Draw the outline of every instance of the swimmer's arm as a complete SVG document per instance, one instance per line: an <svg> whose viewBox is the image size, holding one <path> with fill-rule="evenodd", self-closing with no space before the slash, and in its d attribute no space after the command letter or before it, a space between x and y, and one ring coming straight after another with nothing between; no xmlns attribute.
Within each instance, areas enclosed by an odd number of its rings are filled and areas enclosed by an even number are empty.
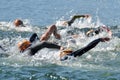
<svg viewBox="0 0 120 80"><path fill-rule="evenodd" d="M86 18L84 17L88 18L90 16L88 15L75 15L71 18L72 19L68 21L68 25L70 26L75 20L82 17L82 18Z"/></svg>
<svg viewBox="0 0 120 80"><path fill-rule="evenodd" d="M104 38L100 38L96 39L91 42L86 46L72 53L71 55L74 55L74 57L83 55L85 53L92 49L96 46L97 46L97 44L101 42L105 42L110 40L110 38L106 37Z"/></svg>
<svg viewBox="0 0 120 80"><path fill-rule="evenodd" d="M86 46L90 48L88 49L90 49L96 46L99 42L103 42L108 41L111 39L107 37L103 38L99 38L91 42Z"/></svg>
<svg viewBox="0 0 120 80"><path fill-rule="evenodd" d="M53 43L47 42L43 42L33 47L31 47L31 53L29 54L33 55L39 51L40 50L44 48L56 49L60 50L61 48L62 47L58 45Z"/></svg>

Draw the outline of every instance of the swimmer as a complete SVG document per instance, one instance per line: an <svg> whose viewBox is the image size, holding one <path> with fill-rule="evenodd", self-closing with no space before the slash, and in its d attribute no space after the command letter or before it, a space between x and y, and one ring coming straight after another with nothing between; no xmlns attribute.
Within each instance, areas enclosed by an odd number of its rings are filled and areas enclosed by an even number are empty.
<svg viewBox="0 0 120 80"><path fill-rule="evenodd" d="M72 24L72 22L73 24L75 20L79 18L89 18L91 16L89 15L74 15L71 19L67 21L63 21L63 25L66 25L71 26Z"/></svg>
<svg viewBox="0 0 120 80"><path fill-rule="evenodd" d="M21 43L18 43L19 48L20 46L23 42L25 45L22 46L25 46L21 48L20 52L24 52L25 48L28 47L29 47L33 44L35 44L33 43L37 41L36 40L40 41L40 43L43 42L47 41L53 33L53 35L54 35L56 39L61 39L61 35L57 33L57 29L55 25L52 25L49 27L48 28L45 32L41 37L37 37L39 36L35 33L33 33L29 40L23 40L22 43L20 42Z"/></svg>
<svg viewBox="0 0 120 80"><path fill-rule="evenodd" d="M18 19L17 18L14 22L15 27L25 27L25 25L24 25L22 20Z"/></svg>
<svg viewBox="0 0 120 80"><path fill-rule="evenodd" d="M97 35L104 31L108 33L109 37L113 36L112 35L112 31L106 26L101 26L96 29L97 30L92 29L87 32L86 31L86 36L90 37L91 36Z"/></svg>
<svg viewBox="0 0 120 80"><path fill-rule="evenodd" d="M85 53L92 49L96 46L97 46L98 43L108 41L111 39L107 37L103 38L99 38L94 40L87 45L88 46L82 47L82 48L75 51L70 50L72 49L68 50L70 49L66 49L62 51L61 50L60 56L60 60L63 61L68 59L69 57L70 56L77 57L81 56Z"/></svg>
<svg viewBox="0 0 120 80"><path fill-rule="evenodd" d="M104 38L100 38L96 39L91 42L86 46L82 48L75 51L74 51L67 49L63 49L65 48L61 46L53 43L47 42L45 42L45 41L38 44L32 47L30 47L31 43L30 45L30 41L27 41L21 42L21 45L20 43L18 47L19 49L20 50L28 51L28 54L32 56L34 55L39 51L44 48L48 48L61 50L59 56L60 54L60 60L63 61L68 59L70 55L71 56L75 57L80 56L81 56L85 53L94 48L99 42L103 42L108 41L111 39L106 37Z"/></svg>

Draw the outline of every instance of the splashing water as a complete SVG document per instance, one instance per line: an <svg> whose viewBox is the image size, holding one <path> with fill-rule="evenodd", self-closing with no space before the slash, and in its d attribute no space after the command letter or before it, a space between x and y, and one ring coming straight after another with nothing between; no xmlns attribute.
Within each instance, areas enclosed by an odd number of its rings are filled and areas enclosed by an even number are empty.
<svg viewBox="0 0 120 80"><path fill-rule="evenodd" d="M119 53L120 45L119 46L120 41L119 37L115 36L114 35L114 29L112 29L113 33L113 37L112 38L109 42L103 43L98 44L95 48L91 50L82 56L77 58L72 58L72 59L61 62L59 59L59 50L47 49L46 48L41 50L35 55L31 57L32 56L25 55L28 53L19 53L19 51L17 48L17 43L23 39L25 39L23 38L29 39L30 35L34 32L38 33L40 35L44 33L45 29L46 28L42 28L35 26L31 26L31 25L24 28L15 28L12 23L13 22L1 22L0 28L1 38L0 42L1 44L7 51L5 51L5 52L1 50L1 59L0 65L4 66L8 66L5 68L1 67L2 70L5 70L9 72L8 68L10 68L13 70L15 69L17 74L19 74L23 75L25 74L15 68L20 67L23 72L24 68L27 73L27 71L29 72L33 70L31 69L36 69L32 71L36 73L41 73L42 70L46 74L42 76L41 77L53 79L70 80L68 79L70 78L74 78L79 79L79 77L76 77L79 74L86 74L86 76L83 75L80 76L84 79L86 77L86 79L90 77L87 76L90 76L97 75L91 78L92 79L96 78L96 76L101 77L109 77L109 79L112 74L114 78L115 73L116 74L119 73L120 68L117 66L120 66L119 62L120 62L119 56L120 57ZM93 37L86 37L83 28L88 28L96 27L101 25L103 24L99 22L95 23L90 19L84 21L80 19L81 20L76 20L70 27L66 26L60 27L58 26L59 33L63 36L61 40L56 40L52 35L49 41L55 42L66 47L70 47L76 50L81 48L86 45L93 40L97 38L107 36L105 32L100 34ZM74 33L79 34L79 37L77 38L72 38L72 37L66 33L70 31ZM36 78L33 76L36 76L38 78L37 74L33 75L34 74L29 75L29 73L26 75L32 77L29 79ZM35 71L39 68L36 67L41 67L40 71ZM69 78L68 77L71 73L74 75L69 76ZM63 70L61 72L59 69L59 68ZM54 69L53 73L50 72ZM5 32L5 33L3 36L2 34ZM117 75L115 77L119 78ZM58 24L61 24L59 21ZM29 68L27 67L24 66L29 66ZM51 68L49 71L48 68ZM96 74L97 71L99 73ZM82 31L80 30L83 29Z"/></svg>

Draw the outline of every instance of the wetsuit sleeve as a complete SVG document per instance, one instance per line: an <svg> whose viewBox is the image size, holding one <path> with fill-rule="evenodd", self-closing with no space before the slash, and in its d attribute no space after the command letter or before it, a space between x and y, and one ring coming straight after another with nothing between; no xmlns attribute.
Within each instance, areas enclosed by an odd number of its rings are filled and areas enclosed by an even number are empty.
<svg viewBox="0 0 120 80"><path fill-rule="evenodd" d="M39 39L37 34L35 33L33 33L29 40L31 43L35 41L37 39Z"/></svg>
<svg viewBox="0 0 120 80"><path fill-rule="evenodd" d="M98 39L97 39L91 42L86 46L76 51L75 51L72 53L70 54L73 55L75 57L80 56L87 52L96 46L102 39L100 38Z"/></svg>
<svg viewBox="0 0 120 80"><path fill-rule="evenodd" d="M68 21L68 25L71 26L71 25L77 18L86 17L85 15L75 15L71 18L72 19Z"/></svg>
<svg viewBox="0 0 120 80"><path fill-rule="evenodd" d="M34 55L36 53L40 50L44 48L48 48L59 49L62 47L60 46L59 45L48 42L43 42L31 48L30 49L30 55Z"/></svg>

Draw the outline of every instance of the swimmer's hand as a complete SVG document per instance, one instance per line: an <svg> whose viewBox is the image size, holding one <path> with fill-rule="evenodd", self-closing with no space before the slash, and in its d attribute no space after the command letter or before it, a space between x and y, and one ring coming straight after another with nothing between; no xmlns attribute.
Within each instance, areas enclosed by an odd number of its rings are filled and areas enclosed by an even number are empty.
<svg viewBox="0 0 120 80"><path fill-rule="evenodd" d="M101 38L101 42L110 41L110 38L106 37L105 38Z"/></svg>
<svg viewBox="0 0 120 80"><path fill-rule="evenodd" d="M88 13L87 15L86 13L85 18L87 18L91 17Z"/></svg>

